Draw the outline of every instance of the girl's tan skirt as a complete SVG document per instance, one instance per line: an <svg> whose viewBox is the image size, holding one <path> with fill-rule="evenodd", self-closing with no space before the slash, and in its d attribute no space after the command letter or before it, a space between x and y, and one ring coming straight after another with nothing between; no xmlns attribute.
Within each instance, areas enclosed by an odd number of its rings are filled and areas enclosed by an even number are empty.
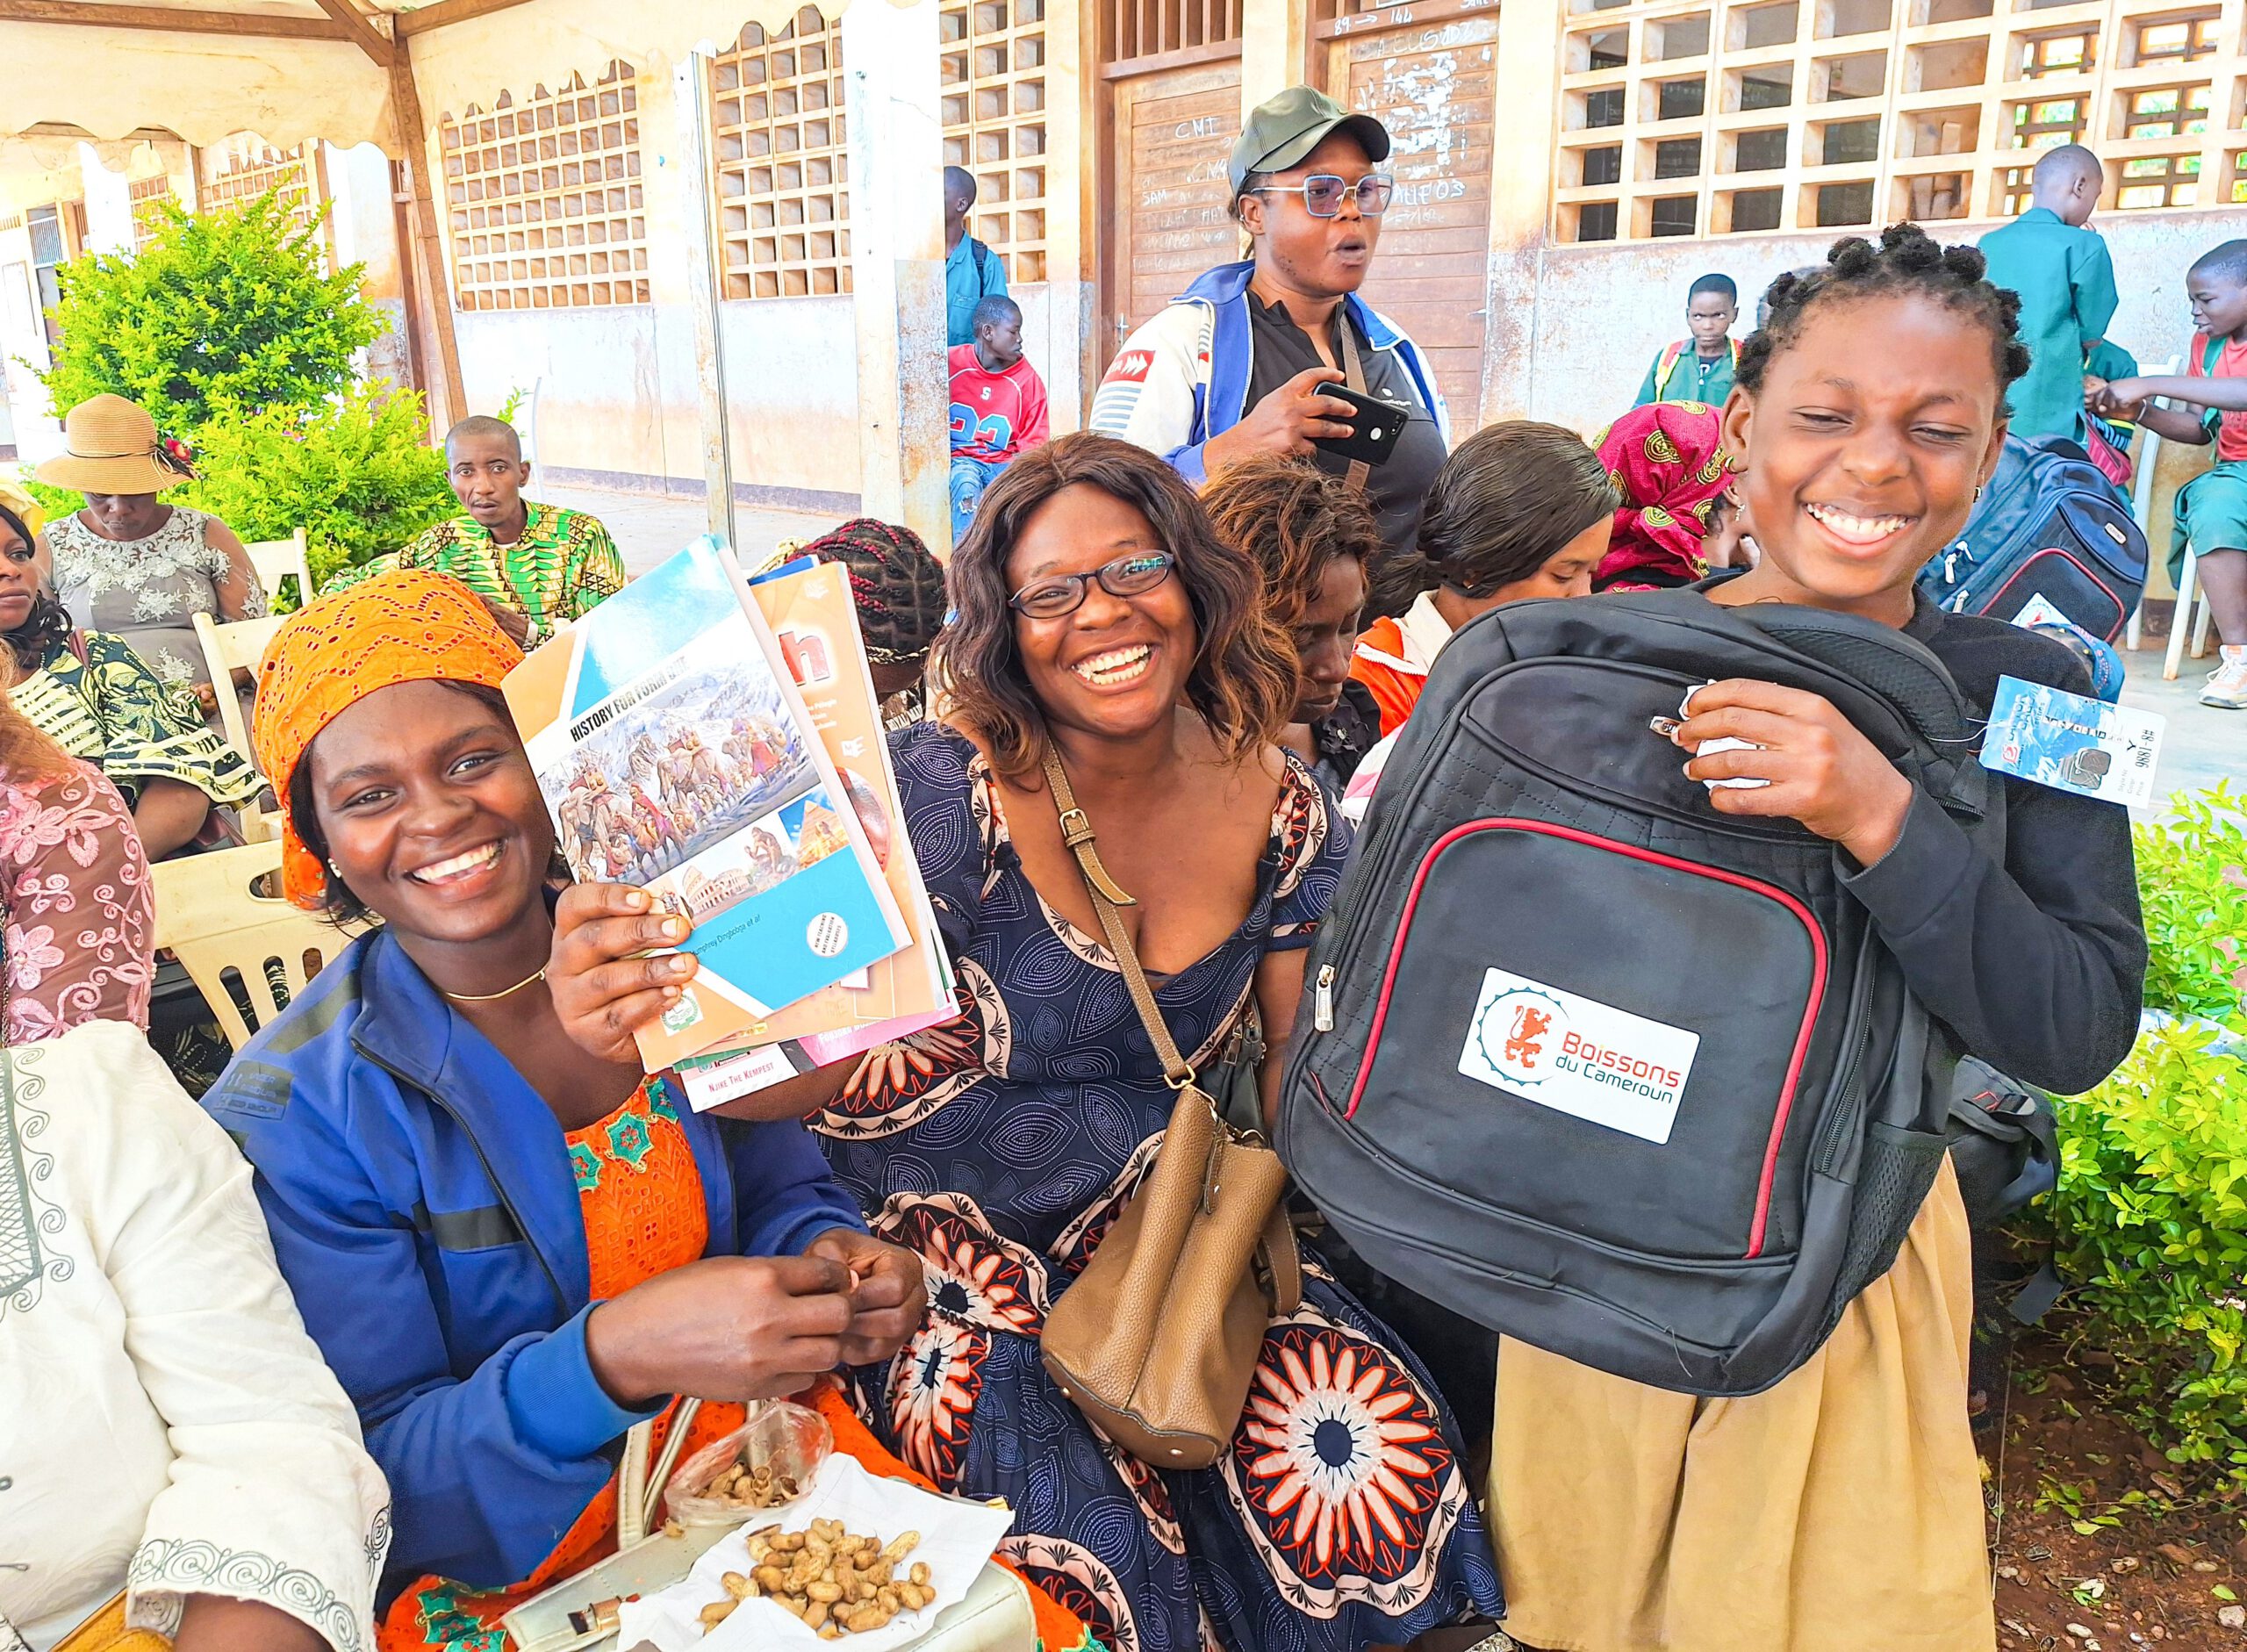
<svg viewBox="0 0 2247 1652"><path fill-rule="evenodd" d="M1614 1378L1509 1339L1501 1343L1490 1498L1510 1609L1504 1627L1529 1646L1555 1652L1992 1652L1995 1641L1978 1463L1966 1408L1972 1283L1967 1220L1948 1158L1891 1271L1861 1294L1820 1351L1774 1389L1745 1399L1699 1399Z"/></svg>

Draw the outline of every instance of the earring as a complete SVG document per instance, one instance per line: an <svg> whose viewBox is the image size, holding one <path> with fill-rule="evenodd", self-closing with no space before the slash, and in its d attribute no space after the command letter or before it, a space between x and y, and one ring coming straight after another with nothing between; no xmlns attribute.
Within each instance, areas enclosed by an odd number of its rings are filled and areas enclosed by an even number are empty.
<svg viewBox="0 0 2247 1652"><path fill-rule="evenodd" d="M1972 501L1978 503L1982 497L1984 490L1982 485L1978 484L1973 490Z"/></svg>
<svg viewBox="0 0 2247 1652"><path fill-rule="evenodd" d="M340 869L331 858L326 864L329 874L340 882L341 876Z"/></svg>

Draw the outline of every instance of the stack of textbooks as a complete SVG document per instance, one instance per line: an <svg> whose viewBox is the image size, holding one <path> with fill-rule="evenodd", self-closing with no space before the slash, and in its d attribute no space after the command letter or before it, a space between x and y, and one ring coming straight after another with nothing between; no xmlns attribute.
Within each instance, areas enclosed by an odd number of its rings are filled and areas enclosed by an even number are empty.
<svg viewBox="0 0 2247 1652"><path fill-rule="evenodd" d="M710 1108L951 1017L951 970L908 839L879 713L844 569L833 564L793 562L750 582L726 546L706 535L561 633L507 676L504 687L574 877L638 885L694 926L684 946L702 966L679 1001L636 1036L647 1069L675 1068L693 1106Z"/></svg>

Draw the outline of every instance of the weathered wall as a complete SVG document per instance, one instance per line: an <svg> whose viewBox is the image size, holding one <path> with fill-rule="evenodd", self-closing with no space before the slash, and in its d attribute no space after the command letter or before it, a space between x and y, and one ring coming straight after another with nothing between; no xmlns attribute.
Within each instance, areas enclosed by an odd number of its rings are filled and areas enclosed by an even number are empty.
<svg viewBox="0 0 2247 1652"><path fill-rule="evenodd" d="M1523 280L1493 299L1511 312L1512 326L1491 331L1491 416L1545 418L1590 433L1627 407L1652 357L1664 342L1683 336L1686 289L1697 276L1714 270L1733 276L1741 290L1744 329L1752 323L1755 299L1776 275L1820 261L1839 231L1795 235L1545 247L1521 260ZM2182 279L2193 257L2239 229L2238 213L2211 212L2137 216L2116 213L2093 222L2113 250L2121 304L2109 334L2150 365L2184 350L2191 334ZM1987 221L1939 226L1945 241L1971 240L1996 226Z"/></svg>

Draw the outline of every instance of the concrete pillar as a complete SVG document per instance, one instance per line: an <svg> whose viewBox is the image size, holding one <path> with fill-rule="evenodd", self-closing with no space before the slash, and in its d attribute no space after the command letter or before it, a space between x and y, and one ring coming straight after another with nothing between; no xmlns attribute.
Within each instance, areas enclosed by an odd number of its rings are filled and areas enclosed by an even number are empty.
<svg viewBox="0 0 2247 1652"><path fill-rule="evenodd" d="M406 266L398 238L389 159L377 145L363 144L348 149L326 144L324 160L330 213L328 229L338 269L355 262L363 266L361 297L384 317L385 331L365 352L365 374L401 387L411 387L412 372L405 299Z"/></svg>
<svg viewBox="0 0 2247 1652"><path fill-rule="evenodd" d="M1541 278L1549 235L1562 40L1562 7L1548 3L1502 8L1497 51L1492 184L1481 414L1485 422L1524 416L1533 406Z"/></svg>
<svg viewBox="0 0 2247 1652"><path fill-rule="evenodd" d="M1241 109L1244 119L1256 106L1288 87L1304 82L1309 59L1310 7L1307 0L1243 0Z"/></svg>
<svg viewBox="0 0 2247 1652"><path fill-rule="evenodd" d="M887 0L860 0L842 17L859 404L863 508L867 514L908 525L934 548L949 548L946 337L944 289L938 62L938 9L935 0L898 6Z"/></svg>
<svg viewBox="0 0 2247 1652"><path fill-rule="evenodd" d="M90 144L80 143L77 149L84 190L86 239L83 250L88 253L129 255L135 250L129 178L124 171L111 172L102 162Z"/></svg>
<svg viewBox="0 0 2247 1652"><path fill-rule="evenodd" d="M686 209L682 237L700 397L700 447L710 532L736 545L733 452L716 271L720 256L716 236L709 109L711 55L698 48L685 54L672 71L681 162L675 174Z"/></svg>

